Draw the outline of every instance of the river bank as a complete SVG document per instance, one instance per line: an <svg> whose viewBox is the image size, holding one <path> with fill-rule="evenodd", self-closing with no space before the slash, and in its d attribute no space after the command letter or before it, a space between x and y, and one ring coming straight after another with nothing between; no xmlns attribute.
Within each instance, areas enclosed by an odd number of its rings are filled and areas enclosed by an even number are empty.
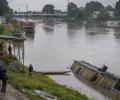
<svg viewBox="0 0 120 100"><path fill-rule="evenodd" d="M33 75L31 79L28 74L27 67L25 71L26 72L17 72L9 70L8 72L9 78L9 83L14 87L28 96L29 99L30 97L30 100L44 100L44 98L37 95L36 96L34 92L31 91L38 90L43 91L50 94L51 95L56 98L58 98L55 100L88 100L88 98L84 95L83 95L76 91L66 87L66 86L61 85L57 84L54 80L50 79L48 76L44 75L34 72L33 71Z"/></svg>

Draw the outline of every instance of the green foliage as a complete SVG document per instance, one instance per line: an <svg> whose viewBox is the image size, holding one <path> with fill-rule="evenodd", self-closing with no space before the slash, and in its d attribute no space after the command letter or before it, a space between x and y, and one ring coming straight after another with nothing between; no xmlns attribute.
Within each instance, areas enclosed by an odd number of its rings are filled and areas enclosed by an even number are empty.
<svg viewBox="0 0 120 100"><path fill-rule="evenodd" d="M10 7L9 9L4 15L6 19L6 23L11 23L13 19L13 11Z"/></svg>
<svg viewBox="0 0 120 100"><path fill-rule="evenodd" d="M0 0L0 16L2 16L9 10L8 3L6 0Z"/></svg>
<svg viewBox="0 0 120 100"><path fill-rule="evenodd" d="M93 12L102 10L103 8L104 10L104 7L100 2L96 1L92 1L88 3L87 3L85 7L85 8L87 15L87 16L91 16Z"/></svg>
<svg viewBox="0 0 120 100"><path fill-rule="evenodd" d="M50 4L48 4L44 6L42 10L43 13L50 14L54 14L54 5Z"/></svg>
<svg viewBox="0 0 120 100"><path fill-rule="evenodd" d="M9 64L13 61L17 59L15 56L8 57L10 56L7 55L5 56L1 56L0 59L4 61L5 61L6 64Z"/></svg>
<svg viewBox="0 0 120 100"><path fill-rule="evenodd" d="M116 3L114 13L116 17L120 17L120 0L117 2Z"/></svg>
<svg viewBox="0 0 120 100"><path fill-rule="evenodd" d="M68 4L67 11L68 17L76 17L78 10L77 5L71 2L71 3Z"/></svg>
<svg viewBox="0 0 120 100"><path fill-rule="evenodd" d="M110 5L106 6L104 9L107 11L114 11L114 8Z"/></svg>
<svg viewBox="0 0 120 100"><path fill-rule="evenodd" d="M24 30L23 25L23 23L18 21L14 19L13 21L12 19L12 24L14 28L14 33L18 33L23 31Z"/></svg>
<svg viewBox="0 0 120 100"><path fill-rule="evenodd" d="M3 33L5 29L4 25L0 24L0 34L2 34Z"/></svg>
<svg viewBox="0 0 120 100"><path fill-rule="evenodd" d="M81 19L81 20L86 18L86 14L84 10L78 10L76 16L77 19Z"/></svg>
<svg viewBox="0 0 120 100"><path fill-rule="evenodd" d="M29 69L26 69L26 73L17 72L9 71L8 76L9 74L9 82L15 87L21 90L23 88L31 89L32 90L37 89L45 91L53 95L58 97L58 99L56 100L88 100L88 98L86 96L82 95L76 91L68 88L64 86L58 84L46 76L35 72L33 73L33 77L31 78L29 78L28 72L27 70ZM36 98L34 97L39 98L34 95L27 92L26 94L27 94L30 99L31 100L41 100L39 99L34 99Z"/></svg>
<svg viewBox="0 0 120 100"><path fill-rule="evenodd" d="M103 20L104 21L110 19L109 13L107 11L103 10L101 11L100 12L97 17L98 20Z"/></svg>

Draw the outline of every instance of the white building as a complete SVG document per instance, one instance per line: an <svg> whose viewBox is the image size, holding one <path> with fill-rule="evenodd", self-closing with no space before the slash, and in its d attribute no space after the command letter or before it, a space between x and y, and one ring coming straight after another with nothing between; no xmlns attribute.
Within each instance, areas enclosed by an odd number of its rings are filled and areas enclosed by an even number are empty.
<svg viewBox="0 0 120 100"><path fill-rule="evenodd" d="M120 25L120 21L118 20L114 20L116 21L107 21L107 27L113 27L111 28L119 27Z"/></svg>

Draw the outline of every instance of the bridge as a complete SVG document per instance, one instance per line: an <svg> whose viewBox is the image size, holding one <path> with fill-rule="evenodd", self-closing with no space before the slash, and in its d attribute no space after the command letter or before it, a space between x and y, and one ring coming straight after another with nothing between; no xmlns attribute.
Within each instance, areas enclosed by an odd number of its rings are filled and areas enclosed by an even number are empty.
<svg viewBox="0 0 120 100"><path fill-rule="evenodd" d="M65 13L53 14L49 14L39 13L35 14L37 13L16 13L15 12L14 17L20 17L21 18L22 17L27 18L31 17L29 18L63 18L67 16L67 14Z"/></svg>

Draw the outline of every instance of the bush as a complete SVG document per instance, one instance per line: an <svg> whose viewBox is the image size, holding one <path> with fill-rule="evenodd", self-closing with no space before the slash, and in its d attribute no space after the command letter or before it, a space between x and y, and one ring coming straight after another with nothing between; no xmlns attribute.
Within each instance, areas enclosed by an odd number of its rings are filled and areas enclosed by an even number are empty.
<svg viewBox="0 0 120 100"><path fill-rule="evenodd" d="M0 34L2 34L3 33L5 29L4 25L0 24Z"/></svg>

